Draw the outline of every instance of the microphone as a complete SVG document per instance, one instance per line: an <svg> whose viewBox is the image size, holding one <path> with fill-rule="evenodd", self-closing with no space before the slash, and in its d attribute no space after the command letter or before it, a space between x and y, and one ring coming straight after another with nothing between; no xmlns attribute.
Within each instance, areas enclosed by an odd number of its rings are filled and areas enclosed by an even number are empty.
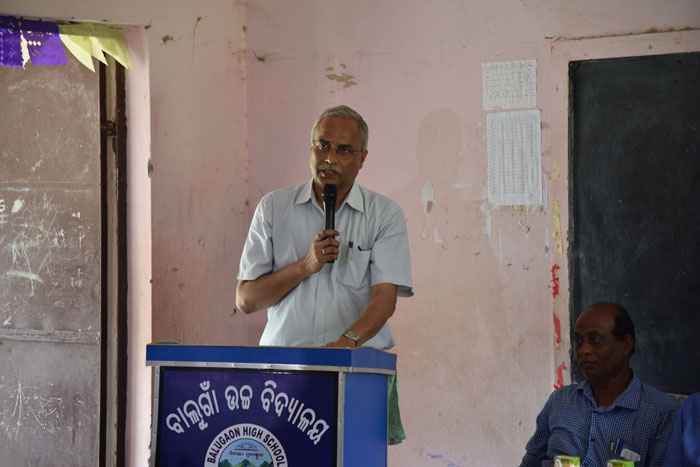
<svg viewBox="0 0 700 467"><path fill-rule="evenodd" d="M335 209L337 197L337 186L334 184L327 184L323 185L322 198L324 204L325 218L325 229L335 230L334 223L335 225ZM333 263L335 261L330 259L329 263Z"/></svg>

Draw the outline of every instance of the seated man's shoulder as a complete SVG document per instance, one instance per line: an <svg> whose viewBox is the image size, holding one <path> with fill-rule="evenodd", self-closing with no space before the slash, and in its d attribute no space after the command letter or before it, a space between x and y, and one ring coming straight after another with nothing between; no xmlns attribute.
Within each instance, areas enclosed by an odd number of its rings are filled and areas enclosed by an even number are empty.
<svg viewBox="0 0 700 467"><path fill-rule="evenodd" d="M569 400L577 396L581 392L583 387L583 383L573 383L554 390L549 397L554 401L564 401Z"/></svg>
<svg viewBox="0 0 700 467"><path fill-rule="evenodd" d="M661 412L677 412L680 405L678 401L668 394L648 384L642 382L640 386L640 403Z"/></svg>

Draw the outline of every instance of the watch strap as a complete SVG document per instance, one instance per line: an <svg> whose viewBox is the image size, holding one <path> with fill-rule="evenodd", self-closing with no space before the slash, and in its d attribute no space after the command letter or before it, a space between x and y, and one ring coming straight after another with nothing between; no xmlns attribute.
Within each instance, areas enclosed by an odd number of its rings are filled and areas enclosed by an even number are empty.
<svg viewBox="0 0 700 467"><path fill-rule="evenodd" d="M350 330L347 330L341 335L355 342L355 347L358 347L360 344L361 337L358 335L354 332Z"/></svg>

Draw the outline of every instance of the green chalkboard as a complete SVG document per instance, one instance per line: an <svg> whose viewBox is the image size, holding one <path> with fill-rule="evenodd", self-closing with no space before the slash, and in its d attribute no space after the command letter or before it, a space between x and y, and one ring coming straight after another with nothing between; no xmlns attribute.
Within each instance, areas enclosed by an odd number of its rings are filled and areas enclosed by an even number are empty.
<svg viewBox="0 0 700 467"><path fill-rule="evenodd" d="M582 309L596 301L609 301L621 304L630 312L637 328L637 350L632 359L633 369L642 380L666 392L685 394L700 391L700 52L574 62L570 63L570 229L571 329ZM572 354L573 380L583 379Z"/></svg>

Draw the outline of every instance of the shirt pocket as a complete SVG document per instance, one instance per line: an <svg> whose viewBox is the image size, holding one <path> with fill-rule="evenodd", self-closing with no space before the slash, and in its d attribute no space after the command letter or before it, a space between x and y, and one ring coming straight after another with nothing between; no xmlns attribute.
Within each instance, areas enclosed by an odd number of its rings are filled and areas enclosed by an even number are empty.
<svg viewBox="0 0 700 467"><path fill-rule="evenodd" d="M342 283L347 286L355 289L359 289L367 286L369 282L369 266L371 251L369 250L349 249L347 261L342 269L340 278Z"/></svg>

